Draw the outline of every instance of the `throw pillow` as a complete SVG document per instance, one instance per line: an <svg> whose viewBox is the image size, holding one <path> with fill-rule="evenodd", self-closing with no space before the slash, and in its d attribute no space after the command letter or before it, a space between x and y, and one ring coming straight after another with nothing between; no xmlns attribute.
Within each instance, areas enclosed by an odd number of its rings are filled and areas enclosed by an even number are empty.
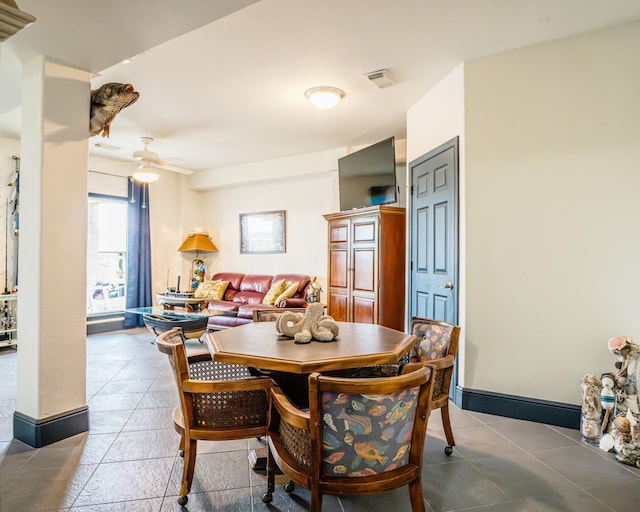
<svg viewBox="0 0 640 512"><path fill-rule="evenodd" d="M274 304L277 305L281 300L290 298L294 296L298 288L298 284L296 281L292 283L286 283L285 288L281 294L275 299Z"/></svg>
<svg viewBox="0 0 640 512"><path fill-rule="evenodd" d="M215 281L205 281L199 284L198 287L194 293L194 298L198 298L212 300L221 300L229 284L229 281L217 280Z"/></svg>
<svg viewBox="0 0 640 512"><path fill-rule="evenodd" d="M267 293L264 297L262 303L264 304L273 305L276 299L284 290L286 286L286 282L284 279L271 284L271 287Z"/></svg>

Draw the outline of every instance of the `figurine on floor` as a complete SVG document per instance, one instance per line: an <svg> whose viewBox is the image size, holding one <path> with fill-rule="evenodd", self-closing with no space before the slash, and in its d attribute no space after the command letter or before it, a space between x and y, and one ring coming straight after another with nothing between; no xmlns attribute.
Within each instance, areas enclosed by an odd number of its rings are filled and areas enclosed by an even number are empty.
<svg viewBox="0 0 640 512"><path fill-rule="evenodd" d="M616 359L615 366L617 371L613 374L614 392L616 397L615 410L615 417L609 427L609 433L613 439L613 448L616 453L616 459L625 464L640 467L640 409L638 400L637 374L640 361L640 346L632 341L629 336L617 336L610 339L608 343L609 350Z"/></svg>
<svg viewBox="0 0 640 512"><path fill-rule="evenodd" d="M602 433L607 432L611 415L615 416L616 413L615 408L616 399L614 390L615 384L613 377L613 374L608 373L601 376L601 385L600 400L602 408L605 412L601 427Z"/></svg>
<svg viewBox="0 0 640 512"><path fill-rule="evenodd" d="M582 394L582 406L581 433L584 438L594 440L598 439L600 435L600 422L602 409L600 399L600 378L592 374L585 374L581 382Z"/></svg>

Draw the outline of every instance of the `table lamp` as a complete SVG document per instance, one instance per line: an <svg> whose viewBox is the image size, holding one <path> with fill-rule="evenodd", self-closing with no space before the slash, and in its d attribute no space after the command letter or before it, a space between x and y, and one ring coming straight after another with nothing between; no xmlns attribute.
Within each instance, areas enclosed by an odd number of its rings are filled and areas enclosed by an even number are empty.
<svg viewBox="0 0 640 512"><path fill-rule="evenodd" d="M219 250L215 246L206 232L197 229L193 232L188 234L186 238L179 248L178 252L195 252L196 256L192 263L191 274L191 287L194 291L205 278L206 270L204 262L199 256L199 252L215 252Z"/></svg>

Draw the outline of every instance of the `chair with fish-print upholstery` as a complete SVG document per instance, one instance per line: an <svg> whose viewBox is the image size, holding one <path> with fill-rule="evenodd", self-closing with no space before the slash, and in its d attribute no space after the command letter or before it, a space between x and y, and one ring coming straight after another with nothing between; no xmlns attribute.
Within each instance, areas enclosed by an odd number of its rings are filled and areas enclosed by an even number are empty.
<svg viewBox="0 0 640 512"><path fill-rule="evenodd" d="M413 317L411 321L411 333L417 337L417 341L405 358L399 363L361 367L350 372L349 376L353 378L376 377L395 375L401 370L404 362L419 362L428 363L436 368L436 373L434 381L432 409L440 409L442 422L447 444L444 451L447 455L451 455L455 441L452 430L449 413L449 393L460 334L460 327L448 322L418 317Z"/></svg>
<svg viewBox="0 0 640 512"><path fill-rule="evenodd" d="M272 388L272 414L268 434L267 490L263 496L264 503L271 502L275 486L275 474L278 467L290 480L284 487L287 492L293 492L296 484L311 490L310 512L321 512L323 495L376 495L408 484L412 512L425 512L421 479L423 451L432 398L432 390L435 371L426 365L417 363L405 365L400 376L358 379L326 376L314 373L309 376L309 410L298 410L288 399L281 388Z"/></svg>

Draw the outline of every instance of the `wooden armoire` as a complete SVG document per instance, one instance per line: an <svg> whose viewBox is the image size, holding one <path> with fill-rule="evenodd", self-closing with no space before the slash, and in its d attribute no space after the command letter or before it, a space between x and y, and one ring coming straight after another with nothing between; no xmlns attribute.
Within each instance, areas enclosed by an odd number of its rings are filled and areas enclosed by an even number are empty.
<svg viewBox="0 0 640 512"><path fill-rule="evenodd" d="M338 321L373 323L403 331L405 320L405 208L390 206L373 206L358 209L323 215L328 222L328 257L327 300L328 314Z"/></svg>

